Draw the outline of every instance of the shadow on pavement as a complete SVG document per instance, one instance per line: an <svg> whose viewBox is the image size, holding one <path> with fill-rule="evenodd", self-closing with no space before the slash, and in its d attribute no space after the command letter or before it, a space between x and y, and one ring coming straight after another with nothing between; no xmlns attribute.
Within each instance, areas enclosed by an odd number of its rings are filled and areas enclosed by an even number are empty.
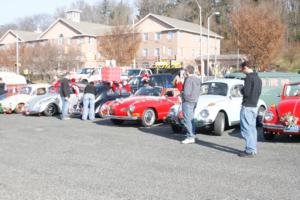
<svg viewBox="0 0 300 200"><path fill-rule="evenodd" d="M174 134L169 126L162 124L159 126L149 128L141 127L140 126L139 130L145 133L147 133L163 137L170 139L175 140L179 142L186 138L184 134ZM222 145L197 139L196 140L196 144L206 147L221 151L233 154L237 154L241 152L240 150ZM199 134L211 135L210 133L204 133L203 131ZM214 136L212 135L212 137L217 137L219 136Z"/></svg>

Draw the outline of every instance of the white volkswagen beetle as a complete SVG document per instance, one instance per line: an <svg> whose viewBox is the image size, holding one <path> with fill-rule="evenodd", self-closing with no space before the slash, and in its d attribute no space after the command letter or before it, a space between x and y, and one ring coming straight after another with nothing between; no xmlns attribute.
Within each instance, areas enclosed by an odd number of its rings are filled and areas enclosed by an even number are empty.
<svg viewBox="0 0 300 200"><path fill-rule="evenodd" d="M196 127L212 128L215 135L222 135L226 128L240 123L240 113L242 101L242 95L240 91L244 84L244 80L232 79L215 79L203 83L201 86L201 92L196 107L194 116L194 120ZM182 114L181 105L174 105L171 109L169 113L166 121L170 124L174 132L182 132L182 120L183 116ZM264 113L267 107L264 101L260 99L258 102L257 111L258 109L258 122L261 123L263 118Z"/></svg>
<svg viewBox="0 0 300 200"><path fill-rule="evenodd" d="M43 96L33 98L28 101L25 106L25 110L24 114L27 115L36 114L41 115L42 113L46 116L53 116L58 114L61 113L62 109L62 99L61 99L59 91L57 91L53 86L51 87L50 87L48 93ZM75 112L75 110L78 104L82 98L83 96L83 88L79 86L79 94L76 95L74 89L70 88L69 111L71 113Z"/></svg>
<svg viewBox="0 0 300 200"><path fill-rule="evenodd" d="M2 105L3 112L10 113L14 112L15 111L17 113L21 113L24 111L24 107L27 102L32 98L36 96L41 96L46 94L48 89L50 86L49 84L45 84L41 83L43 84L30 84L23 87L14 95L7 97L0 101L1 107Z"/></svg>

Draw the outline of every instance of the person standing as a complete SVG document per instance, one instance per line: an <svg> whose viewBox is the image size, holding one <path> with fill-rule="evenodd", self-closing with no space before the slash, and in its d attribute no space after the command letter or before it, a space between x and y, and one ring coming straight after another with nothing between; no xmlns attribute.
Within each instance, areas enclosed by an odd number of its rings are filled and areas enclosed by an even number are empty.
<svg viewBox="0 0 300 200"><path fill-rule="evenodd" d="M64 120L70 119L68 111L69 109L69 105L70 91L71 89L69 84L69 80L67 78L63 78L60 82L60 94L62 102L62 112L61 119Z"/></svg>
<svg viewBox="0 0 300 200"><path fill-rule="evenodd" d="M88 114L89 116L89 120L94 120L95 118L95 111L94 106L95 108L95 103L96 87L94 86L94 82L90 82L85 88L84 90L83 103L83 109L82 120L87 120Z"/></svg>
<svg viewBox="0 0 300 200"><path fill-rule="evenodd" d="M200 93L201 81L195 74L195 70L194 66L190 65L189 65L185 68L185 72L187 76L187 77L184 82L182 100L183 122L187 132L186 135L186 139L181 142L182 144L186 144L195 143L195 127L193 117L194 117L194 113Z"/></svg>
<svg viewBox="0 0 300 200"><path fill-rule="evenodd" d="M256 127L257 109L257 105L259 97L261 93L262 86L262 82L257 73L252 70L249 66L249 62L245 61L241 63L240 68L241 72L245 73L246 75L244 86L241 90L242 96L243 94L242 107L240 113L240 126L241 134L244 139L246 143L244 152L239 153L239 157L254 157L257 152L257 131Z"/></svg>
<svg viewBox="0 0 300 200"><path fill-rule="evenodd" d="M0 95L4 94L4 92L5 94L7 90L6 85L2 78L0 76Z"/></svg>

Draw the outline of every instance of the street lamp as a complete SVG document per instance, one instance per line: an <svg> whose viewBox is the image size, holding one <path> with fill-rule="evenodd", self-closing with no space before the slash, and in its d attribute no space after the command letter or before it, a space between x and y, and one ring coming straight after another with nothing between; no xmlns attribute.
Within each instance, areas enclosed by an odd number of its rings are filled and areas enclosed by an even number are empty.
<svg viewBox="0 0 300 200"><path fill-rule="evenodd" d="M208 23L208 32L207 37L208 35L207 40L207 72L209 75L209 55L210 57L209 52L209 47L210 31L210 18L215 15L218 16L220 15L220 12L213 12L208 18L207 25Z"/></svg>
<svg viewBox="0 0 300 200"><path fill-rule="evenodd" d="M133 29L133 41L132 48L134 48L135 38L135 22L133 17L133 23L132 27L133 25L132 31ZM133 67L135 70L136 67L136 63L135 54L134 50L135 52L135 49L133 49L133 55L134 53L133 57Z"/></svg>
<svg viewBox="0 0 300 200"><path fill-rule="evenodd" d="M19 38L17 34L16 35L16 68L17 66L16 71L18 75L19 73Z"/></svg>
<svg viewBox="0 0 300 200"><path fill-rule="evenodd" d="M199 18L200 32L200 36L199 34L200 38L200 59L201 75L201 79L202 83L203 81L204 66L203 63L202 48L202 9L198 1L199 0L195 0L199 9Z"/></svg>

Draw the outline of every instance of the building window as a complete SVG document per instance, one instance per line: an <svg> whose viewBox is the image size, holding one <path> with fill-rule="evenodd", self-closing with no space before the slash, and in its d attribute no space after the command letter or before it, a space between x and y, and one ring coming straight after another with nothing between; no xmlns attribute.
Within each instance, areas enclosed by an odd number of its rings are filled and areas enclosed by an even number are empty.
<svg viewBox="0 0 300 200"><path fill-rule="evenodd" d="M101 53L99 52L97 52L96 57L96 59L100 59L101 57Z"/></svg>
<svg viewBox="0 0 300 200"><path fill-rule="evenodd" d="M82 44L82 38L78 38L77 41L78 46L79 45Z"/></svg>
<svg viewBox="0 0 300 200"><path fill-rule="evenodd" d="M169 31L168 34L167 38L169 39L167 40L172 40L173 38L173 32Z"/></svg>
<svg viewBox="0 0 300 200"><path fill-rule="evenodd" d="M160 40L161 34L159 33L155 33L155 40Z"/></svg>
<svg viewBox="0 0 300 200"><path fill-rule="evenodd" d="M172 48L167 48L167 56L172 56L173 54Z"/></svg>
<svg viewBox="0 0 300 200"><path fill-rule="evenodd" d="M142 55L145 57L149 56L148 55L148 49L146 48L142 50Z"/></svg>
<svg viewBox="0 0 300 200"><path fill-rule="evenodd" d="M67 44L70 45L71 45L72 41L71 38L68 38L67 40Z"/></svg>
<svg viewBox="0 0 300 200"><path fill-rule="evenodd" d="M148 33L143 33L143 41L147 41L148 39Z"/></svg>
<svg viewBox="0 0 300 200"><path fill-rule="evenodd" d="M160 48L155 48L154 53L154 55L158 57L159 55L160 57Z"/></svg>
<svg viewBox="0 0 300 200"><path fill-rule="evenodd" d="M63 34L60 34L58 41L59 46L60 45L63 45L64 43L64 38Z"/></svg>
<svg viewBox="0 0 300 200"><path fill-rule="evenodd" d="M94 42L94 38L90 37L88 38L88 42L91 46Z"/></svg>

